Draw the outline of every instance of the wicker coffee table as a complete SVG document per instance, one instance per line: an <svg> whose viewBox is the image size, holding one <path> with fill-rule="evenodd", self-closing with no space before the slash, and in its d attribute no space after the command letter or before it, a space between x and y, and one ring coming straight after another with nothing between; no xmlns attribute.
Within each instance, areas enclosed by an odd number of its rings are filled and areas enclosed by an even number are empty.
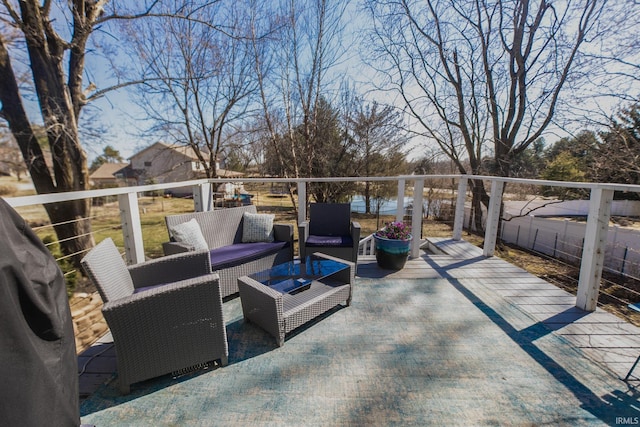
<svg viewBox="0 0 640 427"><path fill-rule="evenodd" d="M285 334L289 332L344 302L349 306L352 298L352 291L355 275L355 264L341 259L317 253L306 258L303 262L297 260L276 266L268 270L239 278L238 284L244 319L257 325L275 337L279 346L284 344Z"/></svg>

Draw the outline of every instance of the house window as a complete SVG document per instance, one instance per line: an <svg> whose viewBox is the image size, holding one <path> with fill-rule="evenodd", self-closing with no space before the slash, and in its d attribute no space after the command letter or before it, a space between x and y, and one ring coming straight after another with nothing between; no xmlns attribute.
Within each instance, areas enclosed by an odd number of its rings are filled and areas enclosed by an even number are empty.
<svg viewBox="0 0 640 427"><path fill-rule="evenodd" d="M152 162L150 161L145 161L144 164L145 167L150 167L152 166Z"/></svg>

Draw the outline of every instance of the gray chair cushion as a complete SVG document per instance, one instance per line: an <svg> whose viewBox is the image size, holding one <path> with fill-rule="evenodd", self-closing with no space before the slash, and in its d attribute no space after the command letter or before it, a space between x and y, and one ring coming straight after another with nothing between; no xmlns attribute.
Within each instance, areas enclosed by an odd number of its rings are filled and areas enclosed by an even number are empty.
<svg viewBox="0 0 640 427"><path fill-rule="evenodd" d="M125 263L111 238L107 238L94 247L82 260L81 262L85 270L97 288L104 302L113 301L134 294L134 285L130 274Z"/></svg>
<svg viewBox="0 0 640 427"><path fill-rule="evenodd" d="M338 236L351 235L350 226L351 222L350 215L350 203L317 203L309 205L309 235Z"/></svg>

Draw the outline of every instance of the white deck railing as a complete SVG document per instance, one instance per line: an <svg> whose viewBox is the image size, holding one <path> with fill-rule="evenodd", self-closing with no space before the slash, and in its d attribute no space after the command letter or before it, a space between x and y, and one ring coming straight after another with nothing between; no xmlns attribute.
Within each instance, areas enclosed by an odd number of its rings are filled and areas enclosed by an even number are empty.
<svg viewBox="0 0 640 427"><path fill-rule="evenodd" d="M358 252L359 256L371 256L375 255L375 240L372 234L364 237L360 239Z"/></svg>
<svg viewBox="0 0 640 427"><path fill-rule="evenodd" d="M479 179L491 183L490 200L487 216L483 252L486 257L494 256L504 188L506 183L553 187L580 188L590 191L589 209L582 251L577 302L577 307L589 311L595 311L603 268L607 232L614 191L640 192L640 186L619 184L593 183L578 183L483 176L459 175L407 175L392 177L359 177L284 179L264 178L209 179L131 187L17 197L5 199L12 207L19 207L98 197L117 196L120 212L123 237L127 262L131 264L144 261L145 255L138 202L138 193L185 187L193 187L194 211L204 211L213 209L213 195L212 186L227 182L296 183L298 200L304 200L307 192L307 184L311 182L354 182L397 181L398 190L396 218L402 221L404 212L404 198L407 182L413 182L412 235L420 236L423 213L423 200L425 181L446 179L457 182L457 194L452 234L452 239L461 240L464 221L464 208L467 197L467 184L469 179ZM418 257L421 240L413 238L410 256ZM302 203L298 208L298 222L306 219L306 206ZM363 245L370 245L366 253L373 253L368 239L364 239Z"/></svg>

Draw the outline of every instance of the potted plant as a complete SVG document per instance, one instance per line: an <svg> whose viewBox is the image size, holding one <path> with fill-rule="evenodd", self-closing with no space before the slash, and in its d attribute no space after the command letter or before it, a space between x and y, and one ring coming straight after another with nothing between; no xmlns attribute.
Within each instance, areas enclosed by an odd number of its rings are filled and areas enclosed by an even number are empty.
<svg viewBox="0 0 640 427"><path fill-rule="evenodd" d="M399 270L403 268L408 257L412 236L408 225L399 221L394 221L386 224L384 228L374 233L377 264L382 268L386 269Z"/></svg>

